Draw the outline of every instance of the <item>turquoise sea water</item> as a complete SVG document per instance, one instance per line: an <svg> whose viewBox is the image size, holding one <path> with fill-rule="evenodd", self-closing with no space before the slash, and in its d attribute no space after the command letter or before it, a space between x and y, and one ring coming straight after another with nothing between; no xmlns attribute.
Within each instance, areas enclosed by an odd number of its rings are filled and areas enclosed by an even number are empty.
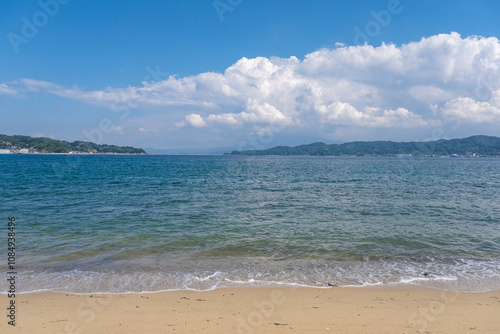
<svg viewBox="0 0 500 334"><path fill-rule="evenodd" d="M3 233L5 259L0 264L0 272L7 272L7 217L15 216L17 224L16 246L17 250L18 289L23 292L45 290L82 293L103 292L135 292L186 289L202 290L230 286L294 285L323 286L329 282L344 286L415 284L458 291L500 290L500 159L430 158L249 157L213 156L60 156L10 155L0 157L0 191ZM0 291L5 293L7 285L2 281Z"/></svg>

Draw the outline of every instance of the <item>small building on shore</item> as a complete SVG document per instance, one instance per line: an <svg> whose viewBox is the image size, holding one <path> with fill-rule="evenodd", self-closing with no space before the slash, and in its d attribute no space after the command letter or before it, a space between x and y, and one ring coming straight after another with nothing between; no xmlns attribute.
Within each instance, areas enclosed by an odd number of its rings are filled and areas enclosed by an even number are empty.
<svg viewBox="0 0 500 334"><path fill-rule="evenodd" d="M0 154L11 154L11 153L10 149L0 149Z"/></svg>

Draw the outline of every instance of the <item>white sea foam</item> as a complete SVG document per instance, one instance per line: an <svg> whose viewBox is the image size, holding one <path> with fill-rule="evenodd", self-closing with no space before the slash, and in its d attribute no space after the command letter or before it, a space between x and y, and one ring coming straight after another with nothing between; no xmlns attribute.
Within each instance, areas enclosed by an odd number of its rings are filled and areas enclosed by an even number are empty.
<svg viewBox="0 0 500 334"><path fill-rule="evenodd" d="M420 262L404 260L406 261L378 261L323 263L318 261L310 262L291 261L287 262L259 261L253 264L248 261L244 263L212 262L207 265L213 266L219 264L219 270L211 270L200 265L194 266L190 271L185 267L167 271L157 270L112 271L106 272L73 270L61 271L22 271L18 272L18 292L54 291L72 293L143 293L176 290L194 290L201 291L227 287L263 286L326 287L330 284L353 287L411 285L467 292L500 290L500 263L493 261L479 261L465 260ZM5 294L8 287L0 287L0 291Z"/></svg>

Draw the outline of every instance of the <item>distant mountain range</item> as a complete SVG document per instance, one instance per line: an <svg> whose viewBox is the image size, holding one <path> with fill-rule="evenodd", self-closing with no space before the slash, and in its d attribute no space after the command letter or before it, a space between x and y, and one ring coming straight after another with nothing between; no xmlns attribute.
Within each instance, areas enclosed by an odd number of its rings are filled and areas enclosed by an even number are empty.
<svg viewBox="0 0 500 334"><path fill-rule="evenodd" d="M100 145L90 142L79 141L69 142L42 137L38 138L27 136L18 135L10 136L0 134L0 149L7 149L14 153L68 153L72 152L77 153L87 153L104 154L108 153L123 154L147 154L142 148L127 147L123 147L112 145Z"/></svg>
<svg viewBox="0 0 500 334"><path fill-rule="evenodd" d="M408 142L374 141L367 142L361 141L352 142L341 144L334 144L328 145L321 142L293 147L283 146L278 146L273 148L262 150L233 151L230 155L302 155L325 156L340 156L344 155L353 156L380 156L403 155L425 156L470 155L493 156L500 156L500 138L491 136L478 135L462 139L441 140L422 142Z"/></svg>

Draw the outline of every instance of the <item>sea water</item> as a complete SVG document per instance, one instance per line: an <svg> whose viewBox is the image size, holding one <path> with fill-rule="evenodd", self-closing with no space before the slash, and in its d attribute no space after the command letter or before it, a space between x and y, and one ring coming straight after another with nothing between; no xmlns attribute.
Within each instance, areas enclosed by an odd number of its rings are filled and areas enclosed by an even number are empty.
<svg viewBox="0 0 500 334"><path fill-rule="evenodd" d="M16 219L16 250L17 290L23 292L46 290L79 293L107 292L112 293L158 291L185 289L204 290L222 287L258 286L301 286L326 287L329 283L341 286L386 286L415 285L459 291L487 291L500 290L500 159L488 158L338 157L160 156L0 155L0 210L4 228L0 235L4 255L0 265L0 272L7 272L7 232L8 216ZM0 283L0 293L8 290L6 280Z"/></svg>

